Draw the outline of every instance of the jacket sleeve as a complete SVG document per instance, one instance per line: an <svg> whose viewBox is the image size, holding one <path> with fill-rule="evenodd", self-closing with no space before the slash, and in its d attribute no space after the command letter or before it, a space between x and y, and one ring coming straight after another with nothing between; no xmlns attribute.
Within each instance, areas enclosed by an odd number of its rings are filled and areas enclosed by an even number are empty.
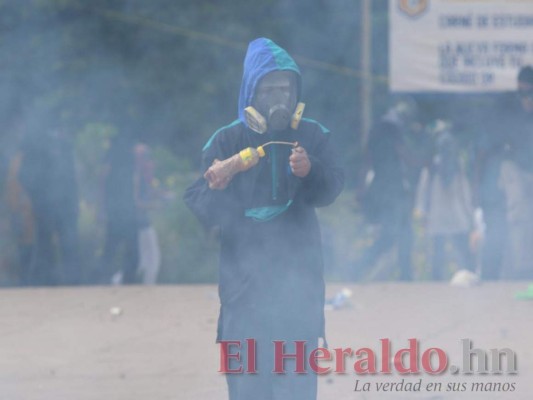
<svg viewBox="0 0 533 400"><path fill-rule="evenodd" d="M184 197L185 203L206 229L219 225L223 225L227 222L232 220L239 212L239 202L234 192L232 182L223 190L213 190L209 188L208 183L203 176L205 172L212 164L215 159L223 160L233 155L231 147L228 142L220 138L221 135L217 135L209 146L202 152L202 159L201 176L190 186L186 190Z"/></svg>
<svg viewBox="0 0 533 400"><path fill-rule="evenodd" d="M308 175L303 179L302 192L305 202L315 207L321 207L326 206L334 202L343 189L344 185L344 172L337 164L337 159L330 140L331 136L330 133L318 133L318 138L312 150L306 149L311 163L311 169Z"/></svg>

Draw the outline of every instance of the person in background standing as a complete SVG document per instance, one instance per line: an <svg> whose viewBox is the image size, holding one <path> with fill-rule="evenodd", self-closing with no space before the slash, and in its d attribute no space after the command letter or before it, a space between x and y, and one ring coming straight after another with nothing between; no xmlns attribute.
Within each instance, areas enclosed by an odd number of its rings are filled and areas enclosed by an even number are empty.
<svg viewBox="0 0 533 400"><path fill-rule="evenodd" d="M17 246L18 259L16 277L18 285L27 286L30 282L30 271L34 242L34 234L35 224L32 210L31 201L20 180L19 174L22 164L23 154L21 149L21 145L26 134L26 125L24 120L20 113L16 111L12 130L5 140L10 140L11 148L4 146L6 164L7 170L6 175L4 192L9 218L10 231Z"/></svg>
<svg viewBox="0 0 533 400"><path fill-rule="evenodd" d="M28 135L22 148L22 158L19 173L19 180L30 198L35 224L35 244L29 274L29 285L53 285L62 284L73 285L81 283L82 273L78 255L78 225L79 203L78 189L75 168L73 147L63 128L57 127L37 134ZM57 250L55 244L57 239Z"/></svg>
<svg viewBox="0 0 533 400"><path fill-rule="evenodd" d="M436 280L446 279L446 242L451 241L460 259L459 266L472 272L475 270L475 261L469 246L469 235L472 230L473 212L471 188L460 159L459 147L456 140L450 131L451 124L441 120L436 120L432 130L435 136L436 148L432 163L429 168L424 169L420 182L417 205L419 210L425 221L426 231L431 238L432 246L431 279Z"/></svg>
<svg viewBox="0 0 533 400"><path fill-rule="evenodd" d="M385 253L395 247L397 251L395 266L400 280L407 281L412 280L412 247L413 243L412 220L416 190L421 170L430 160L430 142L424 134L419 120L417 104L409 97L396 99L387 112L375 125L372 129L368 146L366 176L358 197L363 214L368 223L377 225L379 230L373 244L364 251L357 263L352 277L356 280L366 279L370 269Z"/></svg>
<svg viewBox="0 0 533 400"><path fill-rule="evenodd" d="M504 150L504 160L502 164L499 182L505 196L508 237L507 277L515 279L533 279L533 247L530 240L533 236L533 141L533 66L524 66L519 72L517 82L518 89L516 94L518 102L509 112L502 116L500 128L507 132Z"/></svg>
<svg viewBox="0 0 533 400"><path fill-rule="evenodd" d="M149 147L141 143L137 143L134 148L135 156L135 172L134 177L135 199L137 214L139 257L138 271L142 283L147 284L155 284L159 273L161 256L157 233L150 220L149 211L157 206L157 203L162 194L155 186L154 168L154 164Z"/></svg>
<svg viewBox="0 0 533 400"><path fill-rule="evenodd" d="M118 133L112 140L104 161L105 167L102 179L103 199L103 207L106 223L104 248L100 263L99 281L104 284L109 282L132 284L137 282L137 267L139 262L138 239L137 206L136 208L134 180L135 170L134 140L130 135L123 133Z"/></svg>
<svg viewBox="0 0 533 400"><path fill-rule="evenodd" d="M517 79L517 90L513 93L503 95L495 109L489 109L480 127L480 133L476 149L474 187L477 201L483 212L485 227L485 237L482 249L481 276L482 280L493 280L530 275L531 269L528 265L533 255L528 255L529 239L533 233L528 230L533 224L531 220L531 185L530 180L532 168L531 155L533 151L533 67L525 66L520 69Z"/></svg>

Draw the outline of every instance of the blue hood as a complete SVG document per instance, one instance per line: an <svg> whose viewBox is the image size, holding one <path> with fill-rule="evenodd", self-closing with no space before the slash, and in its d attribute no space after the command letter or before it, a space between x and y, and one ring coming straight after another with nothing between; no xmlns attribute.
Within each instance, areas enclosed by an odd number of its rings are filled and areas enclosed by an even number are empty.
<svg viewBox="0 0 533 400"><path fill-rule="evenodd" d="M245 108L251 105L257 84L266 74L275 71L294 71L297 75L298 79L298 99L300 96L300 90L301 86L300 81L301 77L299 68L291 56L283 49L269 39L263 38L259 38L250 42L244 62L244 70L239 99L239 108L238 113L240 121L246 124L244 113Z"/></svg>

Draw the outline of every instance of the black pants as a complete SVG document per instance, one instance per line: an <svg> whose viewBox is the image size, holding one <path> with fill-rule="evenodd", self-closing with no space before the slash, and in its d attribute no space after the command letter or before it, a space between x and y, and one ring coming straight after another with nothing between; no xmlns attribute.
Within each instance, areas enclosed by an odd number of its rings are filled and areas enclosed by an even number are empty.
<svg viewBox="0 0 533 400"><path fill-rule="evenodd" d="M354 274L355 280L361 280L373 265L388 251L396 245L397 247L396 268L399 272L399 280L408 281L412 280L412 256L413 238L411 214L411 207L402 204L393 206L380 216L380 230L377 237L371 246L364 251L358 263L356 273Z"/></svg>
<svg viewBox="0 0 533 400"><path fill-rule="evenodd" d="M136 221L122 221L108 220L106 228L106 235L103 255L101 261L101 278L104 283L109 283L112 276L116 269L123 271L123 283L128 284L136 283L137 279L136 274L139 260L138 239L138 234ZM114 265L118 256L117 266Z"/></svg>
<svg viewBox="0 0 533 400"><path fill-rule="evenodd" d="M295 359L286 359L283 365L285 373L274 373L274 345L263 341L257 342L257 364L258 372L254 374L226 374L228 386L229 400L246 400L250 399L265 400L316 400L317 386L317 374L306 365L306 374L295 374ZM243 367L246 372L247 352L247 346L243 343L241 358ZM285 346L285 353L295 353L295 343L287 342ZM311 342L307 342L305 355L307 363L310 351L317 347ZM232 359L230 363L234 368L238 368L237 364Z"/></svg>
<svg viewBox="0 0 533 400"><path fill-rule="evenodd" d="M29 273L28 282L31 285L56 285L60 284L73 285L81 283L82 269L79 263L78 250L78 240L77 215L73 213L57 214L50 210L45 210L40 212L34 212L35 217L35 241ZM57 268L59 264L61 268Z"/></svg>
<svg viewBox="0 0 533 400"><path fill-rule="evenodd" d="M241 365L246 372L248 360L247 344L246 339L256 339L256 363L257 373L253 374L242 373L226 375L230 400L316 400L317 392L317 374L307 366L310 352L316 348L319 339L300 327L292 327L290 322L281 322L265 313L249 311L239 311L233 310L224 314L227 337L240 342L240 360L230 359L229 369L238 369ZM296 361L292 358L284 360L284 374L274 373L274 347L273 340L285 340L284 354L295 354L295 341L306 341L304 360L306 360L306 373L300 374L295 372ZM236 349L231 352L235 353Z"/></svg>

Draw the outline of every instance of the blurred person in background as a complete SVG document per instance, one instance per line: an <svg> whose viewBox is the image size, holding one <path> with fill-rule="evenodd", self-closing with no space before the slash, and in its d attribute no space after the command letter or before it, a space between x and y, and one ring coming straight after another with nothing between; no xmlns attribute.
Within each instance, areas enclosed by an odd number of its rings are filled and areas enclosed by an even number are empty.
<svg viewBox="0 0 533 400"><path fill-rule="evenodd" d="M150 147L145 144L137 142L129 135L119 134L112 139L110 147L105 159L103 182L103 198L106 226L104 249L101 261L100 281L104 283L123 284L141 283L146 284L155 284L159 273L161 256L158 238L149 216L150 211L160 206L161 201L172 199L174 194L159 189L154 174L155 166Z"/></svg>
<svg viewBox="0 0 533 400"><path fill-rule="evenodd" d="M533 67L525 66L518 72L517 87L517 102L513 103L513 107L501 116L499 129L506 132L504 151L499 183L505 196L506 212L508 231L508 246L506 272L506 277L516 279L533 279L533 247L530 240L533 236L533 126Z"/></svg>
<svg viewBox="0 0 533 400"><path fill-rule="evenodd" d="M150 220L149 211L157 207L159 200L163 198L164 194L155 186L156 181L154 174L154 162L151 156L150 148L145 144L141 143L137 143L134 148L135 156L135 164L134 185L137 216L139 259L138 272L140 276L140 281L145 284L155 284L159 273L161 256L157 233Z"/></svg>
<svg viewBox="0 0 533 400"><path fill-rule="evenodd" d="M23 155L21 150L21 146L26 130L23 118L17 116L14 126L14 136L12 137L13 147L7 156L7 171L4 192L6 202L9 215L10 231L14 238L17 248L18 257L17 270L17 284L25 286L29 284L30 276L30 268L32 257L34 238L34 221L30 198L20 181L19 172L21 168Z"/></svg>
<svg viewBox="0 0 533 400"><path fill-rule="evenodd" d="M79 263L78 250L79 241L78 234L79 197L75 167L73 145L62 126L35 133L27 136L22 147L21 163L19 171L19 179L30 199L35 225L35 241L28 281L32 285L55 285L62 284L73 285L81 283L83 272Z"/></svg>
<svg viewBox="0 0 533 400"><path fill-rule="evenodd" d="M481 251L481 279L486 280L499 280L502 275L505 250L508 242L505 194L500 184L500 175L505 152L507 128L502 127L500 121L502 110L490 110L484 120L479 123L477 139L475 147L474 178L473 182L474 198L474 204L482 209L485 228L484 242ZM503 110L508 110L508 106L504 106Z"/></svg>
<svg viewBox="0 0 533 400"><path fill-rule="evenodd" d="M481 278L485 280L528 276L530 268L527 261L532 255L528 255L531 222L531 209L530 202L531 196L529 179L531 172L533 102L531 93L533 86L533 69L530 65L520 69L517 79L517 91L509 95L503 96L495 109L488 110L486 117L480 125L480 133L476 150L476 170L474 186L477 201L482 209L486 228L482 256Z"/></svg>
<svg viewBox="0 0 533 400"><path fill-rule="evenodd" d="M423 131L416 102L410 97L400 97L394 101L389 109L375 125L371 131L367 151L365 182L360 185L358 197L363 214L368 223L377 225L379 231L371 246L365 249L357 263L352 277L356 280L363 280L373 273L370 270L382 256L395 247L397 252L395 266L399 279L405 281L412 280L412 249L413 243L412 220L417 185L422 168L429 163L431 152L431 144L429 138Z"/></svg>
<svg viewBox="0 0 533 400"><path fill-rule="evenodd" d="M34 219L30 200L19 179L19 173L22 161L22 153L18 152L10 158L9 163L5 190L6 200L9 212L10 227L16 242L18 254L18 283L24 286L28 285L30 281L30 268L32 257L34 238Z"/></svg>
<svg viewBox="0 0 533 400"><path fill-rule="evenodd" d="M472 230L473 212L471 187L461 162L459 149L457 141L451 132L451 123L441 120L437 120L430 129L435 139L435 153L431 165L423 171L418 190L417 208L425 222L426 232L431 239L432 246L431 267L431 279L436 280L448 279L446 268L446 242L451 242L459 258L459 268L475 272L475 260L469 246L469 236Z"/></svg>
<svg viewBox="0 0 533 400"><path fill-rule="evenodd" d="M245 366L246 339L257 339L257 374L226 374L230 400L316 399L317 375L310 370L305 374L294 374L294 359L285 363L286 374L273 374L273 340L286 340L285 352L295 352L294 340L307 341L307 353L316 347L320 338L325 336L323 260L319 226L315 209L332 203L343 189L343 171L337 167L330 132L316 121L301 117L297 104L301 95L301 79L300 70L290 55L271 40L261 38L250 42L244 63L244 70L239 100L238 120L216 132L203 148L202 169L207 173L188 188L185 195L186 204L208 229L220 225L221 245L219 272L219 291L221 303L217 341L240 340L242 361ZM211 179L211 174L217 167L217 160L226 160L249 147L257 148L271 141L285 141L293 145L275 144L264 147L264 154L253 167L230 178ZM232 359L230 369L239 368Z"/></svg>
<svg viewBox="0 0 533 400"><path fill-rule="evenodd" d="M100 262L100 268L98 280L102 283L118 283L132 284L138 282L137 275L137 269L139 262L137 210L135 188L135 179L136 163L134 150L135 142L131 135L121 132L112 138L110 146L104 161L104 170L102 178L102 198L105 223L105 233L103 253Z"/></svg>

